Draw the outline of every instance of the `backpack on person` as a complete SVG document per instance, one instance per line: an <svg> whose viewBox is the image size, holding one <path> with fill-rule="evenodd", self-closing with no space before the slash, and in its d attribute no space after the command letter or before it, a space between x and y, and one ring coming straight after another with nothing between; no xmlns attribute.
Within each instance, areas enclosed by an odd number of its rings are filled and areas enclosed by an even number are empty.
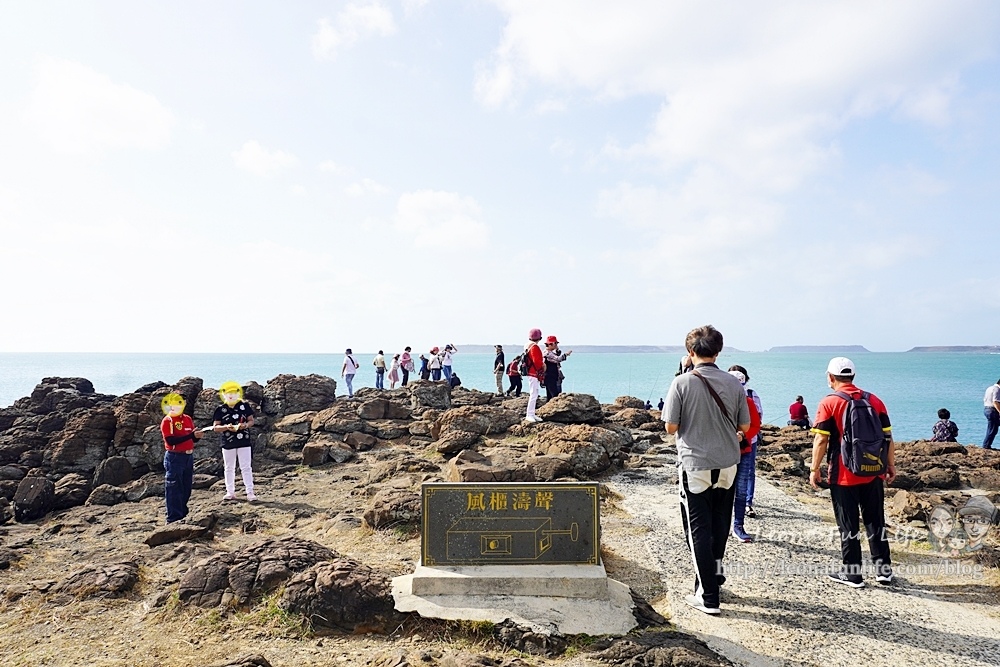
<svg viewBox="0 0 1000 667"><path fill-rule="evenodd" d="M519 367L519 374L524 377L528 376L533 366L530 356L530 345L521 356Z"/></svg>
<svg viewBox="0 0 1000 667"><path fill-rule="evenodd" d="M870 394L862 391L859 398L854 398L846 393L838 391L834 394L847 402L843 415L840 449L843 462L847 469L854 474L861 477L875 477L886 473L888 466L888 454L889 444L880 419L876 411L869 401Z"/></svg>

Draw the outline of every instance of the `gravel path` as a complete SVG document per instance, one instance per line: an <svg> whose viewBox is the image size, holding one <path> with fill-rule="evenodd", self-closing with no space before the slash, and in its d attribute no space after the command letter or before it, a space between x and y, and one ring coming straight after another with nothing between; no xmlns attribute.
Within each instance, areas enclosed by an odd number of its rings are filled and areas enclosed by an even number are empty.
<svg viewBox="0 0 1000 667"><path fill-rule="evenodd" d="M722 616L710 617L683 604L683 596L693 591L693 564L683 539L676 487L676 473L669 453L658 457L667 466L620 473L608 485L624 497L621 506L649 531L623 546L631 557L660 571L669 599L659 608L682 630L694 634L735 663L745 665L922 665L1000 666L1000 609L982 601L995 597L995 577L987 584L969 572L948 574L929 569L955 563L914 549L906 552L892 544L898 579L891 587L878 586L870 574L864 589L853 589L827 580L823 573L839 562L840 551L831 512L797 501L758 475L755 506L759 519L747 521L747 530L758 535L755 543L743 544L731 537L727 547L726 566L727 583L722 588Z"/></svg>

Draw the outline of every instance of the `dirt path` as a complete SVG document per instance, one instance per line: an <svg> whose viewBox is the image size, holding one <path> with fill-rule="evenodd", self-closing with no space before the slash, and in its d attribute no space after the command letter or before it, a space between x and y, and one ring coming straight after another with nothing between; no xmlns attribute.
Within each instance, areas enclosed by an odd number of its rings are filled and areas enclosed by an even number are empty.
<svg viewBox="0 0 1000 667"><path fill-rule="evenodd" d="M696 635L735 663L746 665L929 665L994 666L1000 664L1000 612L996 573L942 573L942 569L955 564L914 546L892 543L892 554L897 573L896 583L888 587L878 586L870 575L865 589L852 589L827 580L822 573L840 561L839 543L828 500L805 504L758 477L755 507L760 519L747 521L747 530L758 536L752 545L730 539L726 561L727 582L722 591L722 616L711 617L686 606L682 598L692 590L693 569L681 528L674 468L669 466L619 474L608 485L623 496L620 505L650 532L633 537L626 549L645 550L648 566L660 571L668 595L655 606L682 630ZM969 562L957 562L970 569Z"/></svg>

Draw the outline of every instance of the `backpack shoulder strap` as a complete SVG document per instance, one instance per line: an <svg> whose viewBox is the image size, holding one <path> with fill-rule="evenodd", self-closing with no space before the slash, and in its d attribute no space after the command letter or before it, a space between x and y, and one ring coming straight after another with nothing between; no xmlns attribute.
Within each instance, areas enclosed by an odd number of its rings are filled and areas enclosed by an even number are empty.
<svg viewBox="0 0 1000 667"><path fill-rule="evenodd" d="M734 429L738 430L732 419L727 411L721 398L716 391L711 385L707 379L696 370L692 371L692 374L699 378L704 383L726 420Z"/></svg>

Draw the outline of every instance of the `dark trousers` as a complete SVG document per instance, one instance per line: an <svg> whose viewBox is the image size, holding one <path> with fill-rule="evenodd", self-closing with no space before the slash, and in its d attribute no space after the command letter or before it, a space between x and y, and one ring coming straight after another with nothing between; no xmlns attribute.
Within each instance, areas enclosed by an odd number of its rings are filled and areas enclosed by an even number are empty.
<svg viewBox="0 0 1000 667"><path fill-rule="evenodd" d="M401 368L402 375L402 379L401 386L407 386L409 374L409 371L404 368Z"/></svg>
<svg viewBox="0 0 1000 667"><path fill-rule="evenodd" d="M546 398L549 399L556 397L561 393L561 384L558 376L559 374L558 367L553 367L547 364L546 372L544 380L546 391Z"/></svg>
<svg viewBox="0 0 1000 667"><path fill-rule="evenodd" d="M1000 413L992 406L988 406L984 408L984 415L987 420L987 429L982 446L985 448L991 448L994 440L1000 428Z"/></svg>
<svg viewBox="0 0 1000 667"><path fill-rule="evenodd" d="M846 486L831 484L830 489L834 511L841 538L842 560L846 574L861 574L862 555L860 537L859 509L860 520L864 525L873 563L878 573L883 566L891 566L889 546L885 530L884 505L884 487L881 479L876 479L865 484Z"/></svg>
<svg viewBox="0 0 1000 667"><path fill-rule="evenodd" d="M166 519L167 523L177 521L186 517L188 513L188 503L191 494L193 477L193 455L167 451L164 457L165 481L164 479L166 509L167 515Z"/></svg>
<svg viewBox="0 0 1000 667"><path fill-rule="evenodd" d="M510 383L510 387L506 393L509 394L513 392L515 396L520 396L522 391L523 385L522 379L520 375L508 375Z"/></svg>
<svg viewBox="0 0 1000 667"><path fill-rule="evenodd" d="M701 595L704 605L708 607L719 607L719 592L722 563L730 530L735 492L735 482L727 489L714 487L697 494L690 492L686 470L680 469L680 509L686 540L696 566L695 595ZM712 470L713 483L718 480L719 470Z"/></svg>

